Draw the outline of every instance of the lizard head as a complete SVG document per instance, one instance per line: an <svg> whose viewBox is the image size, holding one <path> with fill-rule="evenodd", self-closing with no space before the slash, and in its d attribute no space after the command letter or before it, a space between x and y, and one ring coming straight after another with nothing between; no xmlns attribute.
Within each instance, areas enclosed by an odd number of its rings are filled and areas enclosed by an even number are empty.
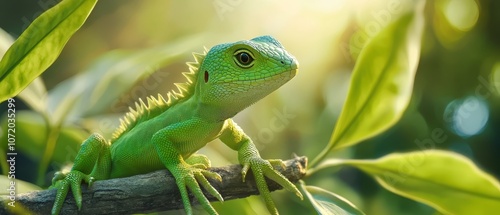
<svg viewBox="0 0 500 215"><path fill-rule="evenodd" d="M209 50L199 68L197 84L195 92L199 97L201 103L213 107L221 108L230 115L238 112L251 105L280 87L294 77L298 69L298 61L290 54L285 49L277 40L270 36L262 36L247 40L222 44L213 47Z"/></svg>

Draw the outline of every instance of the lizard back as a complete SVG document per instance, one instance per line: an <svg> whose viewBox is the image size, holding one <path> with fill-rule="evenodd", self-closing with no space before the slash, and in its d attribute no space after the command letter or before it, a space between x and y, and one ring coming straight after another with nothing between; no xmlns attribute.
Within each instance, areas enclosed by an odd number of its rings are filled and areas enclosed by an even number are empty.
<svg viewBox="0 0 500 215"><path fill-rule="evenodd" d="M129 107L129 111L121 118L119 127L114 131L111 139L111 143L115 142L120 136L129 131L135 126L140 123L146 121L159 115L177 103L187 98L194 93L194 87L200 65L203 61L207 53L207 49L202 53L192 53L195 61L186 63L190 71L181 73L188 79L183 83L174 83L178 90L172 90L167 93L167 100L160 93L156 97L152 95L147 97L147 104L141 99L135 102L135 108Z"/></svg>

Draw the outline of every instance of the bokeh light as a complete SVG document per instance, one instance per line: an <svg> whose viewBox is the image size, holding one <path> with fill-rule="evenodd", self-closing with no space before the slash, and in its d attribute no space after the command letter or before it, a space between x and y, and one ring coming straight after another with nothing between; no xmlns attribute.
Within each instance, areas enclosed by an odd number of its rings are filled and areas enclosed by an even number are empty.
<svg viewBox="0 0 500 215"><path fill-rule="evenodd" d="M489 110L487 104L483 99L474 96L470 96L464 99L458 99L453 101L448 104L445 110L444 117L445 121L447 122L449 127L453 132L462 137L468 137L479 134L484 128L488 120L489 116Z"/></svg>
<svg viewBox="0 0 500 215"><path fill-rule="evenodd" d="M444 14L451 26L458 30L467 31L471 29L476 23L478 19L479 15L479 8L477 4L474 0L449 0L444 2L443 9Z"/></svg>
<svg viewBox="0 0 500 215"><path fill-rule="evenodd" d="M439 40L442 44L450 48L464 36L466 32L471 31L478 21L480 12L480 4L474 0L439 0L437 1L433 1L435 5L436 13L434 17L433 24L434 29Z"/></svg>
<svg viewBox="0 0 500 215"><path fill-rule="evenodd" d="M493 67L491 74L491 83L496 90L496 93L499 94L500 94L500 62L497 62Z"/></svg>

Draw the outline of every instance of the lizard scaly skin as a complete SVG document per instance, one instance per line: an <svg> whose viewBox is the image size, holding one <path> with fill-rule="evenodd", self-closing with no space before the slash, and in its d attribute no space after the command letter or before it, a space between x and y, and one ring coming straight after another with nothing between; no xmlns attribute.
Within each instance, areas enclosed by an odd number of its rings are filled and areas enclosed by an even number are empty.
<svg viewBox="0 0 500 215"><path fill-rule="evenodd" d="M208 182L207 178L222 180L219 175L207 170L210 162L204 155L193 154L212 140L218 138L232 149L238 152L238 160L243 167L242 174L244 180L248 170L252 170L259 191L266 203L268 210L273 214L278 214L265 181L265 177L275 181L302 199L302 195L294 185L273 168L270 161L262 159L253 142L231 118L236 114L280 87L294 77L298 69L298 62L277 40L269 36L261 36L254 39L216 45L205 54L194 54L196 62L188 63L190 71L183 74L189 79L186 83L178 84L178 92L169 92L166 100L161 95L148 97L147 104L141 100L126 114L111 140L107 141L100 134L94 134L84 141L71 169L68 173L57 172L53 179L53 187L57 188L57 195L51 214L58 214L70 188L74 196L79 210L82 206L81 187L82 180L90 185L93 181L130 176L167 168L175 178L187 214L193 214L188 194L189 189L209 214L218 214L201 191L200 185L220 201L224 201L217 190ZM281 163L280 159L271 162Z"/></svg>

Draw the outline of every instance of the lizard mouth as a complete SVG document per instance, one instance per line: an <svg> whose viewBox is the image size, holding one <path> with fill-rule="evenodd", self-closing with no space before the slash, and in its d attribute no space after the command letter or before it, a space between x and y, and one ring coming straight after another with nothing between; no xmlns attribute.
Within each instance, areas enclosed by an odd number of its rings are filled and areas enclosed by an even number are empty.
<svg viewBox="0 0 500 215"><path fill-rule="evenodd" d="M260 77L251 79L241 80L229 81L225 83L239 83L258 82L272 80L272 79L285 81L283 83L283 84L290 80L291 79L297 74L299 65L297 61L293 60L290 66L290 69L280 73L275 74L268 76Z"/></svg>
<svg viewBox="0 0 500 215"><path fill-rule="evenodd" d="M251 79L242 80L228 81L223 83L241 83L258 82L272 80L284 80L285 82L289 80L295 76L298 70L299 69L292 69L280 73L268 76Z"/></svg>

